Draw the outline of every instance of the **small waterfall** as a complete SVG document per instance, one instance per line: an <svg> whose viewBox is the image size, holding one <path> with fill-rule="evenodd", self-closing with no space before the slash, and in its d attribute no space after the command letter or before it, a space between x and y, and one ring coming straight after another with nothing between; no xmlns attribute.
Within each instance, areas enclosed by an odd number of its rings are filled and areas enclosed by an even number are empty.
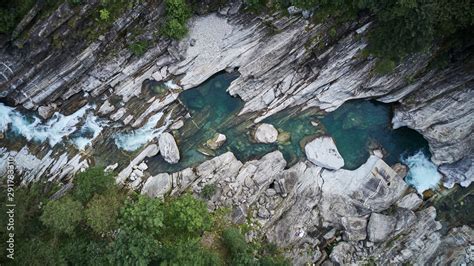
<svg viewBox="0 0 474 266"><path fill-rule="evenodd" d="M402 156L401 161L409 167L409 171L405 180L408 184L414 186L420 195L425 191L429 189L434 189L438 187L441 176L437 170L437 168L424 153L420 150L415 154L411 156L404 158Z"/></svg>
<svg viewBox="0 0 474 266"><path fill-rule="evenodd" d="M163 117L164 113L160 112L151 116L143 127L128 133L119 133L114 136L116 146L123 150L130 151L134 151L153 139L161 135L167 128L172 121L170 118L171 112L165 119L165 124L159 128L155 128L157 124L160 120Z"/></svg>

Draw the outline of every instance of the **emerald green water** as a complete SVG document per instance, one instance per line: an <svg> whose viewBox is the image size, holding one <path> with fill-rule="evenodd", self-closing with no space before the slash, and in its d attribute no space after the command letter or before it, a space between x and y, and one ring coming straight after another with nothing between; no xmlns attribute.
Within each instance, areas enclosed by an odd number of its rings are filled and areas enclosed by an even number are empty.
<svg viewBox="0 0 474 266"><path fill-rule="evenodd" d="M329 113L321 120L328 134L335 140L338 150L345 161L345 169L354 169L358 167L366 161L369 155L369 149L377 147L382 147L385 153L383 158L389 165L400 161L401 156L409 156L421 150L430 158L427 141L419 133L414 130L404 127L394 130L391 127L391 121L392 113L390 105L367 100L356 100L345 103L333 112Z"/></svg>
<svg viewBox="0 0 474 266"><path fill-rule="evenodd" d="M389 105L362 100L348 102L333 112L326 114L316 109L311 109L304 111L297 109L286 110L268 118L262 121L274 125L279 132L279 141L274 144L263 144L255 143L251 137L254 115L237 116L244 104L240 99L229 95L226 91L230 84L237 76L229 73L222 73L214 76L204 83L196 88L184 91L178 97L192 116L186 120L184 127L174 132L180 149L181 159L178 164L171 165L163 161L160 155L152 158L150 164L150 169L153 173L177 171L197 164L227 151L232 151L239 160L246 161L258 158L271 151L280 150L290 165L304 159L304 145L316 136L329 135L333 137L339 150L346 163L344 169L355 169L366 161L369 155L369 147L382 146L387 154L386 160L389 164L398 162L402 154L409 154L423 149L427 150L427 143L420 134L415 131L405 128L394 130L390 128L391 109ZM207 140L212 138L215 133L226 134L227 140L223 146L215 151L209 149L204 145Z"/></svg>

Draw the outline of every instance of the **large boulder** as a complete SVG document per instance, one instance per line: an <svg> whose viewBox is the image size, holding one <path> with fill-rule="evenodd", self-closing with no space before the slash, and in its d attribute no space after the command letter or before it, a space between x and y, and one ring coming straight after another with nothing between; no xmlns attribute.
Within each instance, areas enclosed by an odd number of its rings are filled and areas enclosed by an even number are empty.
<svg viewBox="0 0 474 266"><path fill-rule="evenodd" d="M344 166L344 161L342 157L339 153L335 144L332 138L327 136L317 138L305 145L305 153L308 160L317 165L328 169L335 170L339 169Z"/></svg>
<svg viewBox="0 0 474 266"><path fill-rule="evenodd" d="M171 190L172 185L172 181L171 176L167 173L162 173L155 176L148 178L143 187L141 191L141 194L145 194L149 196L149 197L156 198L156 197L161 198L169 191Z"/></svg>
<svg viewBox="0 0 474 266"><path fill-rule="evenodd" d="M255 131L254 136L255 140L260 143L273 143L277 141L278 136L278 132L273 125L264 123L258 125Z"/></svg>
<svg viewBox="0 0 474 266"><path fill-rule="evenodd" d="M166 132L160 135L159 142L159 146L160 152L165 161L171 164L176 164L180 160L180 156L178 147L174 138L170 133Z"/></svg>
<svg viewBox="0 0 474 266"><path fill-rule="evenodd" d="M394 230L397 222L396 218L390 216L384 215L377 213L372 213L368 225L367 230L368 236L370 241L375 242L380 242L385 241Z"/></svg>

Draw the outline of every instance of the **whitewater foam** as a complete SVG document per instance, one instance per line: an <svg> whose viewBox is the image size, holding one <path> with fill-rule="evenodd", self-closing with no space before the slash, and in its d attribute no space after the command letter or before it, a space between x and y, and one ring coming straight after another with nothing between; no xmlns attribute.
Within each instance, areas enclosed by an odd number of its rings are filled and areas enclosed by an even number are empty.
<svg viewBox="0 0 474 266"><path fill-rule="evenodd" d="M114 138L116 146L123 150L130 151L134 151L136 150L153 139L161 135L167 128L172 121L168 118L170 118L170 113L165 119L165 124L159 128L155 128L157 123L162 118L163 114L162 111L151 116L143 127L128 133L120 133L115 135Z"/></svg>
<svg viewBox="0 0 474 266"><path fill-rule="evenodd" d="M108 124L106 121L100 119L91 113L90 112L87 116L83 126L81 128L78 133L79 137L72 138L72 142L76 147L77 149L82 150L91 145L93 140L97 138L102 131L104 126Z"/></svg>
<svg viewBox="0 0 474 266"><path fill-rule="evenodd" d="M441 174L437 170L437 168L422 151L418 151L417 153L411 156L404 158L402 156L401 161L409 167L409 171L405 180L408 184L416 188L417 192L421 194L425 191L429 189L433 189L437 188L441 179Z"/></svg>
<svg viewBox="0 0 474 266"><path fill-rule="evenodd" d="M14 133L25 138L29 141L36 141L42 143L47 141L52 148L63 140L63 138L69 136L78 129L78 125L88 110L93 109L94 105L85 105L72 114L66 116L56 111L51 118L47 122L43 123L38 117L34 116L29 117L19 112L13 108L0 103L0 131L4 132L9 129ZM90 117L88 126L86 120L86 127L89 127L94 130L95 139L100 132L94 124L93 119Z"/></svg>

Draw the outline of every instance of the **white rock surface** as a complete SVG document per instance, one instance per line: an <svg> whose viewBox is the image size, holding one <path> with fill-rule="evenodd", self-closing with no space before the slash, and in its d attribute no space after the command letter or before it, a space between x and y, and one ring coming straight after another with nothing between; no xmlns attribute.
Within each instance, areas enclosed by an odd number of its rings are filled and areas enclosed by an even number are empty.
<svg viewBox="0 0 474 266"><path fill-rule="evenodd" d="M160 135L159 140L160 155L163 157L165 161L171 164L175 164L179 162L180 158L179 150L173 135L167 132L165 132Z"/></svg>
<svg viewBox="0 0 474 266"><path fill-rule="evenodd" d="M317 165L328 169L335 170L339 169L344 166L344 161L342 157L339 153L335 144L331 137L319 137L308 143L305 147L305 153L308 160Z"/></svg>
<svg viewBox="0 0 474 266"><path fill-rule="evenodd" d="M254 136L255 140L260 143L273 143L277 141L278 136L278 132L273 125L265 123L263 123L258 125L255 131Z"/></svg>

